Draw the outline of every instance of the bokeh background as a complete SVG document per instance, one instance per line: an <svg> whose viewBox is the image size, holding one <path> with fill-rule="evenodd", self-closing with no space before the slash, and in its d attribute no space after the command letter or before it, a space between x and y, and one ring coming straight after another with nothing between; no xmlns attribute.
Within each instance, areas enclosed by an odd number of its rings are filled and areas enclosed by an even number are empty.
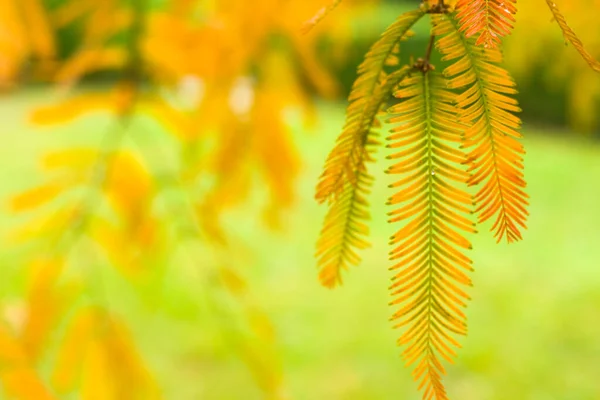
<svg viewBox="0 0 600 400"><path fill-rule="evenodd" d="M389 317L387 242L393 229L386 224L387 166L383 150L372 170L377 179L371 198L371 248L365 251L362 264L344 275L344 286L332 291L319 286L313 253L325 211L312 197L324 161L344 123L345 101L363 54L397 15L418 5L419 1L346 0L307 34L301 27L327 3L323 0L0 0L0 197L3 206L0 212L0 399L170 399L247 400L258 399L339 400L420 399L399 355ZM484 225L473 239L473 300L468 308L469 334L445 382L452 398L467 400L593 400L600 398L600 142L600 79L565 41L542 0L520 2L514 34L505 41L506 64L520 87L530 214L523 242L497 245ZM592 55L600 57L599 0L556 1ZM405 60L425 52L429 28L424 22L402 52Z"/></svg>

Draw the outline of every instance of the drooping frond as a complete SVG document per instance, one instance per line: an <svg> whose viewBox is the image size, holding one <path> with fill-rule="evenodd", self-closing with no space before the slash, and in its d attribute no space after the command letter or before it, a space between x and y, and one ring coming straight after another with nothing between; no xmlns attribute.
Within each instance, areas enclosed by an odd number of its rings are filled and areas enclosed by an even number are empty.
<svg viewBox="0 0 600 400"><path fill-rule="evenodd" d="M389 65L398 63L397 52L400 42L410 29L425 13L421 10L415 10L402 15L387 29L366 55L365 59L358 68L358 77L355 81L349 97L349 105L346 112L346 121L342 132L338 138L336 145L328 157L317 188L316 199L321 203L336 197L343 193L347 181L355 185L358 181L358 174L364 161L367 137L371 129L376 123L376 115L387 98L387 94L381 91L376 95L377 88L385 82L387 77L384 68Z"/></svg>
<svg viewBox="0 0 600 400"><path fill-rule="evenodd" d="M458 0L456 5L457 15L461 32L464 32L467 38L477 35L476 45L482 45L487 48L494 48L501 43L501 38L509 35L513 27L515 21L516 5L516 0Z"/></svg>
<svg viewBox="0 0 600 400"><path fill-rule="evenodd" d="M361 260L356 251L369 247L367 239L369 229L365 222L370 218L367 199L373 179L366 171L362 171L359 176L359 181L357 187L347 182L342 193L331 206L327 213L317 245L316 257L318 258L319 278L322 285L331 288L342 283L341 271L347 269L349 265L358 265Z"/></svg>
<svg viewBox="0 0 600 400"><path fill-rule="evenodd" d="M561 29L565 38L571 43L584 59L591 67L595 71L600 72L600 62L594 58L591 54L587 52L583 45L581 41L567 23L565 17L561 13L556 4L553 0L546 0L546 4L547 3L554 17Z"/></svg>
<svg viewBox="0 0 600 400"><path fill-rule="evenodd" d="M320 22L332 11L343 1L341 0L332 0L328 5L324 6L320 9L317 12L313 17L303 23L301 30L305 35L307 33Z"/></svg>
<svg viewBox="0 0 600 400"><path fill-rule="evenodd" d="M509 73L499 66L502 56L499 50L479 48L473 39L468 39L461 33L455 21L445 16L434 16L435 34L442 36L436 44L446 60L456 60L452 65L445 69L444 74L449 78L448 87L452 89L461 89L462 93L457 97L457 105L460 110L460 121L470 126L465 132L464 148L473 148L469 151L470 169L473 173L469 181L469 186L483 184L475 196L478 205L476 210L480 223L494 217L496 221L491 229L499 242L505 235L509 243L521 239L520 227L526 228L525 224L528 213L526 209L528 195L523 191L526 185L523 172L523 156L525 152L522 145L517 139L522 137L519 131L521 121L513 114L520 111L517 101L511 95L516 94L515 83Z"/></svg>
<svg viewBox="0 0 600 400"><path fill-rule="evenodd" d="M367 197L373 178L367 171L366 162L373 160L370 155L373 146L378 145L373 128L376 122L374 114L372 125L366 137L366 143L362 145L361 158L356 171L358 181L355 184L349 181L345 181L340 195L335 198L326 216L325 220L317 246L318 265L320 270L319 279L324 286L332 288L337 284L341 284L341 271L347 269L349 265L356 265L360 262L360 258L356 251L368 247L367 237L369 232L366 222L369 218ZM393 90L409 71L410 67L403 67L388 76L383 83L376 88L372 101L378 101L377 112L381 109Z"/></svg>
<svg viewBox="0 0 600 400"><path fill-rule="evenodd" d="M387 203L398 207L390 215L390 222L403 222L404 226L392 236L390 258L395 264L389 269L396 271L390 288L393 298L391 305L400 306L391 319L397 321L395 328L404 328L397 344L406 346L403 355L407 366L417 363L412 375L424 392L423 399L446 400L447 396L441 379L445 371L440 359L451 362L455 352L452 347L460 347L455 335L466 335L466 317L461 309L470 297L459 287L472 284L465 271L472 271L471 260L463 254L463 249L471 249L471 244L460 232L475 232L474 225L464 214L470 213L473 198L463 190L468 177L461 164L466 160L466 156L458 147L464 127L457 120L454 94L446 89L445 79L431 70L404 80L395 95L401 102L390 109L390 122L397 125L391 130L388 147L398 151L388 157L396 162L386 172L400 175L400 179L390 186L398 190Z"/></svg>

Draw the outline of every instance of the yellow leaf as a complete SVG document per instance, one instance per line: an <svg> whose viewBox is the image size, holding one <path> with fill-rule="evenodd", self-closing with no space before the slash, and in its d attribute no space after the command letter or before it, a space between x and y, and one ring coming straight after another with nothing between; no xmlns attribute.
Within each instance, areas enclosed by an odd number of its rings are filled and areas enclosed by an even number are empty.
<svg viewBox="0 0 600 400"><path fill-rule="evenodd" d="M273 201L279 208L290 206L294 198L293 185L294 180L299 170L300 164L294 145L291 141L288 132L281 119L275 116L282 111L278 106L276 94L261 92L257 98L253 118L254 130L256 134L255 146L256 156L271 190Z"/></svg>
<svg viewBox="0 0 600 400"><path fill-rule="evenodd" d="M51 18L53 25L59 28L69 24L78 18L79 18L94 7L95 3L94 1L84 0L79 0L77 1L68 1L62 2L58 8L52 13Z"/></svg>
<svg viewBox="0 0 600 400"><path fill-rule="evenodd" d="M157 239L157 222L152 218L148 216L143 216L140 220L124 221L126 226L118 226L105 219L99 217L95 217L92 222L90 228L89 233L103 249L113 265L128 277L134 278L145 271L142 257L151 256L152 252L156 251Z"/></svg>
<svg viewBox="0 0 600 400"><path fill-rule="evenodd" d="M38 261L34 267L29 290L27 294L26 305L27 316L22 331L19 336L21 342L26 350L30 360L37 360L46 348L48 339L59 323L81 288L76 283L64 284L58 284L57 279L63 268L63 261L55 259Z"/></svg>
<svg viewBox="0 0 600 400"><path fill-rule="evenodd" d="M19 72L22 64L28 55L29 51L29 42L26 36L25 28L21 21L20 12L15 1L5 1L0 2L1 11L0 16L0 88L13 84L15 79Z"/></svg>
<svg viewBox="0 0 600 400"><path fill-rule="evenodd" d="M126 397L144 400L150 400L160 397L156 385L135 348L135 344L125 325L114 316L109 316L107 321L108 327L103 338L105 348L111 362L110 372L115 383L116 393L115 400L118 400Z"/></svg>
<svg viewBox="0 0 600 400"><path fill-rule="evenodd" d="M516 7L516 0L459 0L456 5L457 12L456 18L459 22L461 32L464 32L466 38L478 35L475 45L482 45L487 48L494 48L501 44L501 38L510 34L512 30L515 21Z"/></svg>
<svg viewBox="0 0 600 400"><path fill-rule="evenodd" d="M19 400L49 400L54 399L38 376L35 370L29 365L27 357L22 346L13 336L4 325L0 325L0 381L3 387L5 394L14 399Z"/></svg>
<svg viewBox="0 0 600 400"><path fill-rule="evenodd" d="M20 4L22 8L22 13L24 21L30 40L33 53L43 59L53 58L55 54L54 33L51 29L47 19L44 5L38 0L20 0Z"/></svg>
<svg viewBox="0 0 600 400"><path fill-rule="evenodd" d="M227 289L235 295L239 296L246 291L247 284L240 275L235 272L232 268L223 267L219 269L221 279L222 279Z"/></svg>
<svg viewBox="0 0 600 400"><path fill-rule="evenodd" d="M30 117L31 122L41 125L62 124L66 123L88 112L102 110L110 111L115 109L114 95L103 93L86 93L67 100L62 103L37 109L33 111Z"/></svg>
<svg viewBox="0 0 600 400"><path fill-rule="evenodd" d="M44 185L33 188L14 197L11 202L11 209L16 212L29 210L40 206L53 200L65 190L65 183L61 181L55 181Z"/></svg>
<svg viewBox="0 0 600 400"><path fill-rule="evenodd" d="M115 366L110 364L106 350L103 343L97 339L92 339L89 343L82 375L81 394L80 398L83 400L110 400L117 399L116 394L115 381L112 379L111 372L117 372L110 369ZM132 393L135 389L134 387L130 387Z"/></svg>
<svg viewBox="0 0 600 400"><path fill-rule="evenodd" d="M16 400L51 400L55 399L42 382L33 368L29 367L19 367L0 372L0 379L4 387L5 393L10 397Z"/></svg>
<svg viewBox="0 0 600 400"><path fill-rule="evenodd" d="M252 308L249 312L249 318L251 327L258 337L265 341L269 342L273 342L275 338L275 330L271 321L265 313L258 309Z"/></svg>
<svg viewBox="0 0 600 400"><path fill-rule="evenodd" d="M39 238L58 229L64 229L72 219L76 216L75 211L72 207L66 207L55 211L43 219L34 218L26 224L21 227L10 235L11 240L18 242L22 242Z"/></svg>
<svg viewBox="0 0 600 400"><path fill-rule="evenodd" d="M100 309L89 309L84 311L93 321L92 335L87 337L87 343L82 370L81 399L86 400L116 400L127 399L152 400L160 397L157 387L135 350L134 343L124 325L113 316Z"/></svg>
<svg viewBox="0 0 600 400"><path fill-rule="evenodd" d="M98 156L98 151L91 148L72 148L70 149L63 149L55 151L44 156L43 161L43 166L47 169L54 169L68 167L77 170L84 170L91 167Z"/></svg>
<svg viewBox="0 0 600 400"><path fill-rule="evenodd" d="M51 380L54 387L59 393L65 393L74 389L80 376L82 366L86 356L90 339L92 337L97 317L97 311L92 308L81 310L75 317L68 328L67 332L58 352L57 361L52 376Z"/></svg>
<svg viewBox="0 0 600 400"><path fill-rule="evenodd" d="M107 180L105 187L106 194L117 211L123 216L131 220L137 220L137 218L147 207L150 203L153 189L153 185L152 178L138 157L129 152L120 152L114 157Z"/></svg>
<svg viewBox="0 0 600 400"><path fill-rule="evenodd" d="M187 141L196 138L198 131L195 126L195 120L183 112L172 107L163 101L153 101L149 102L142 102L139 109L150 115L169 132L174 134L179 138Z"/></svg>
<svg viewBox="0 0 600 400"><path fill-rule="evenodd" d="M4 324L0 324L0 370L15 365L23 364L25 362L26 358L25 354L19 343L17 342Z"/></svg>
<svg viewBox="0 0 600 400"><path fill-rule="evenodd" d="M89 307L81 311L68 331L59 353L58 363L53 375L54 386L62 393L73 390L81 373L80 398L84 400L152 400L160 398L160 394L156 385L134 349L134 343L124 325L114 317L99 308Z"/></svg>
<svg viewBox="0 0 600 400"><path fill-rule="evenodd" d="M126 50L122 48L109 48L86 49L79 52L65 62L55 76L56 82L72 82L77 80L89 73L102 70L121 69L126 63L128 56Z"/></svg>
<svg viewBox="0 0 600 400"><path fill-rule="evenodd" d="M257 382L268 395L268 398L277 399L282 399L282 377L278 368L274 365L275 361L273 355L266 351L261 347L248 343L244 343L241 350L246 363L247 363Z"/></svg>

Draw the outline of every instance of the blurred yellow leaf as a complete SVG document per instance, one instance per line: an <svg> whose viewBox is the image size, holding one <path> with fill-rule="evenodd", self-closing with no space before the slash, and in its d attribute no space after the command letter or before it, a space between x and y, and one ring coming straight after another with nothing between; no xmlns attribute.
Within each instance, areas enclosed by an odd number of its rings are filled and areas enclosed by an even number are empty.
<svg viewBox="0 0 600 400"><path fill-rule="evenodd" d="M152 178L138 157L129 152L122 151L115 156L112 162L105 186L105 191L112 204L121 215L131 220L137 218L149 205L153 189L153 183Z"/></svg>
<svg viewBox="0 0 600 400"><path fill-rule="evenodd" d="M53 200L66 189L67 184L63 181L55 181L39 186L24 192L14 197L11 201L11 209L16 212L29 210L40 206Z"/></svg>
<svg viewBox="0 0 600 400"><path fill-rule="evenodd" d="M42 125L59 124L64 124L88 112L98 110L113 110L115 106L114 96L109 93L94 93L82 94L69 99L62 103L45 107L39 108L33 111L30 117L31 122Z"/></svg>
<svg viewBox="0 0 600 400"><path fill-rule="evenodd" d="M66 227L71 220L76 216L75 211L72 207L63 207L42 218L34 218L29 221L10 234L10 238L16 242L20 242L37 239L43 237L51 232L55 232Z"/></svg>
<svg viewBox="0 0 600 400"><path fill-rule="evenodd" d="M149 400L161 398L157 387L135 351L133 342L123 324L101 309L91 307L82 310L67 333L59 354L58 363L53 375L53 382L58 391L65 392L72 391L81 372L81 383L80 394L82 399L89 400L111 400L132 399Z"/></svg>
<svg viewBox="0 0 600 400"><path fill-rule="evenodd" d="M185 113L172 107L163 101L148 101L140 103L140 111L144 112L151 116L165 128L169 133L173 133L179 138L185 141L190 140L196 137L197 128L195 127L196 121Z"/></svg>
<svg viewBox="0 0 600 400"><path fill-rule="evenodd" d="M229 291L238 296L244 293L246 289L247 285L240 275L231 268L223 267L219 269L221 278Z"/></svg>
<svg viewBox="0 0 600 400"><path fill-rule="evenodd" d="M21 347L3 323L0 323L0 370L8 367L12 365L16 365L22 363L27 359Z"/></svg>
<svg viewBox="0 0 600 400"><path fill-rule="evenodd" d="M92 0L80 0L76 1L63 1L58 8L50 15L53 25L59 28L71 23L82 16L93 8L96 2Z"/></svg>
<svg viewBox="0 0 600 400"><path fill-rule="evenodd" d="M83 42L83 47L88 48L93 48L104 45L114 35L123 31L129 27L133 19L132 10L128 8L123 7L119 0L105 0L101 2L95 2L93 8L84 25Z"/></svg>
<svg viewBox="0 0 600 400"><path fill-rule="evenodd" d="M268 342L273 342L275 339L275 330L271 321L267 315L262 311L258 309L254 308L249 311L249 318L251 327L258 337Z"/></svg>
<svg viewBox="0 0 600 400"><path fill-rule="evenodd" d="M314 50L314 46L310 43L308 43L297 36L292 36L291 39L294 45L305 73L306 73L311 82L317 89L321 95L327 98L335 98L338 94L340 89L337 82L319 62L316 54Z"/></svg>
<svg viewBox="0 0 600 400"><path fill-rule="evenodd" d="M29 45L24 27L21 22L20 13L14 0L0 0L0 8L3 12L0 12L0 87L10 85L15 78L23 61L27 55L29 50Z"/></svg>
<svg viewBox="0 0 600 400"><path fill-rule="evenodd" d="M80 286L74 283L64 284L58 284L58 278L64 267L63 260L57 259L38 259L31 268L31 276L26 301L26 318L19 338L31 360L36 360L41 356L47 345L47 340L61 321L61 316L63 316L81 290Z"/></svg>
<svg viewBox="0 0 600 400"><path fill-rule="evenodd" d="M128 58L126 48L107 47L106 48L90 49L85 49L80 51L64 63L55 76L56 82L72 82L77 80L89 73L104 70L118 70L124 67Z"/></svg>
<svg viewBox="0 0 600 400"><path fill-rule="evenodd" d="M0 381L3 387L5 393L9 398L17 400L48 400L53 399L53 397L40 379L35 370L29 363L26 355L21 345L8 330L5 326L0 324Z"/></svg>
<svg viewBox="0 0 600 400"><path fill-rule="evenodd" d="M93 331L96 320L95 312L91 309L87 309L78 313L72 321L59 350L56 364L52 376L52 383L55 389L61 393L65 393L74 390L80 375L88 344Z"/></svg>
<svg viewBox="0 0 600 400"><path fill-rule="evenodd" d="M282 377L278 368L273 365L275 361L274 355L269 352L265 351L264 347L257 343L245 342L242 346L242 353L246 362L249 366L256 380L261 387L267 394L269 399L278 400L285 398L282 392Z"/></svg>
<svg viewBox="0 0 600 400"><path fill-rule="evenodd" d="M82 373L81 394L81 400L103 400L118 399L117 394L117 388L114 387L115 382L111 379L111 366L102 342L94 338L89 339L84 366Z"/></svg>
<svg viewBox="0 0 600 400"><path fill-rule="evenodd" d="M0 379L4 387L5 393L11 398L17 400L53 400L55 398L40 379L34 369L30 367L17 367L8 370L0 372Z"/></svg>
<svg viewBox="0 0 600 400"><path fill-rule="evenodd" d="M71 148L69 149L62 149L46 154L43 159L43 166L47 169L54 169L66 167L72 168L76 170L85 170L92 166L98 155L98 151L91 148Z"/></svg>
<svg viewBox="0 0 600 400"><path fill-rule="evenodd" d="M253 117L254 130L257 134L254 144L257 158L272 192L273 198L276 204L281 207L289 206L292 202L294 197L293 188L293 183L299 170L300 164L299 158L288 132L282 120L276 117L282 113L276 92L263 90L258 95Z"/></svg>
<svg viewBox="0 0 600 400"><path fill-rule="evenodd" d="M25 26L29 36L31 44L32 52L39 57L47 59L54 57L55 55L54 33L49 25L44 5L38 0L20 0L19 3L21 7Z"/></svg>
<svg viewBox="0 0 600 400"><path fill-rule="evenodd" d="M91 224L89 233L103 249L113 265L123 272L128 277L137 277L146 270L144 268L144 261L160 248L158 245L158 222L149 216L145 215L138 220L126 221L126 226L120 226L100 217L96 216Z"/></svg>

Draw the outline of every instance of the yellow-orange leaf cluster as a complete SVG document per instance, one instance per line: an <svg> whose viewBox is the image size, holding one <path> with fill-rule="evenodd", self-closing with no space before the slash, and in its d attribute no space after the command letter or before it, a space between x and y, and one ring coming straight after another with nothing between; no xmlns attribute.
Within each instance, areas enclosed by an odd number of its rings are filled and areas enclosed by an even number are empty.
<svg viewBox="0 0 600 400"><path fill-rule="evenodd" d="M338 93L338 82L321 64L316 46L321 34L334 26L335 16L325 21L310 35L300 36L300 25L322 5L321 0L205 2L174 0L150 7L147 2L67 0L43 14L49 25L40 24L49 39L60 30L73 29L81 33L73 38L76 49L62 62L52 66L50 77L68 95L58 103L37 109L30 117L33 123L55 129L95 113L95 118L113 121L96 145L62 148L43 156L46 181L12 198L13 210L32 213L31 219L17 236L21 239L31 239L50 256L63 256L62 263L81 273L110 263L134 282L145 272L151 272L160 260L171 260L181 243L193 243L215 254L227 250L231 240L219 220L225 211L243 203L258 188L265 188L264 220L271 226L281 226L283 211L294 203L294 180L301 167L286 119L289 110L300 110L307 121L314 117L313 91L328 97ZM35 317L25 321L23 340L33 353L43 350L45 337L60 323L68 327L49 386L61 395L75 395L83 399L151 399L159 396L124 326L107 307L94 304L68 311L68 296L74 289L54 283L28 292L26 298ZM217 262L202 267L223 279L211 281L209 294L216 303L225 290L236 305L235 312L227 309L223 332L232 332L231 342L269 398L283 398L283 380L274 347L275 333L267 316L249 296L249 289L234 266ZM106 70L119 77L113 89L101 88L69 92L90 74ZM8 54L11 64L5 75L15 75L31 52L19 48L20 54ZM55 278L68 280L67 268L62 268ZM39 54L48 55L38 39L34 47ZM37 365L26 365L33 374L29 379L33 382ZM335 37L343 41L343 29L335 29ZM24 34L22 23L11 27ZM159 160L162 156L175 158L175 162ZM72 321L63 321L65 315L74 315ZM57 296L56 289L64 289L64 296ZM79 135L98 135L97 130Z"/></svg>
<svg viewBox="0 0 600 400"><path fill-rule="evenodd" d="M85 400L100 399L104 400L137 399L160 399L160 393L141 360L134 350L135 346L127 329L116 317L99 308L91 307L80 311L69 327L58 355L57 364L52 376L52 381L57 390L61 393L67 393L73 391L81 381L80 398Z"/></svg>
<svg viewBox="0 0 600 400"><path fill-rule="evenodd" d="M457 0L456 7L457 12L456 16L461 28L467 38L477 35L475 45L482 45L487 48L496 48L501 42L502 37L508 36L511 32L515 21L516 7L516 0Z"/></svg>

